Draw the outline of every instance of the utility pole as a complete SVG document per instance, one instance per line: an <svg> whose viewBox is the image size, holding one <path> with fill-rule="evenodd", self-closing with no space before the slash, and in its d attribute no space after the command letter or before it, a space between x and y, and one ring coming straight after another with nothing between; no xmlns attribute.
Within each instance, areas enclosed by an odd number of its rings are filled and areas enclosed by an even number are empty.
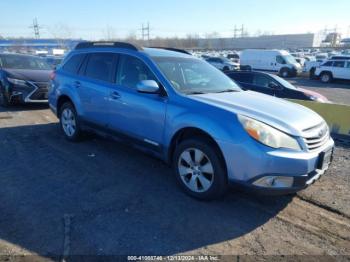
<svg viewBox="0 0 350 262"><path fill-rule="evenodd" d="M33 25L28 28L32 28L34 31L34 35L36 39L39 39L40 37L40 28L41 28L38 23L37 20L37 18L33 19Z"/></svg>
<svg viewBox="0 0 350 262"><path fill-rule="evenodd" d="M234 38L237 38L238 34L236 33L239 33L239 35L241 38L244 37L244 26L242 23L241 28L238 28L235 24L234 29Z"/></svg>
<svg viewBox="0 0 350 262"><path fill-rule="evenodd" d="M143 41L147 40L149 43L150 37L150 26L148 21L147 24L147 25L142 24L141 31L142 39Z"/></svg>

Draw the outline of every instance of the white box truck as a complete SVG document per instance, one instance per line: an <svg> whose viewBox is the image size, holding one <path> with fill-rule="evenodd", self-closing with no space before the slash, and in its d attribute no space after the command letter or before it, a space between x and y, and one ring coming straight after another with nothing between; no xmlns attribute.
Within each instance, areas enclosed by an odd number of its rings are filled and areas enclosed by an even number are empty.
<svg viewBox="0 0 350 262"><path fill-rule="evenodd" d="M281 50L266 50L252 49L242 50L240 57L241 69L245 68L249 70L258 70L272 72L277 72L280 76L284 77L288 77L295 76L302 72L302 68L300 64L296 61L294 57L290 55L287 51Z"/></svg>

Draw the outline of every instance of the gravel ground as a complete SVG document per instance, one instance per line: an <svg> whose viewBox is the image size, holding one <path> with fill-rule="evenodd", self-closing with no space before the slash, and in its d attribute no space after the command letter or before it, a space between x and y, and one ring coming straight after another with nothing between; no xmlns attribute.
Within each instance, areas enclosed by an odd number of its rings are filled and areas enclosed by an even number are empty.
<svg viewBox="0 0 350 262"><path fill-rule="evenodd" d="M100 255L193 254L288 255L350 255L349 179L350 149L346 143L338 144L333 165L327 174L309 188L296 195L275 197L259 196L242 192L234 188L221 200L210 202L197 201L184 195L178 188L169 168L161 162L138 151L121 144L100 138L91 138L79 143L71 143L65 140L59 130L56 119L46 107L28 106L6 111L0 108L0 255L38 254L44 258L56 255Z"/></svg>

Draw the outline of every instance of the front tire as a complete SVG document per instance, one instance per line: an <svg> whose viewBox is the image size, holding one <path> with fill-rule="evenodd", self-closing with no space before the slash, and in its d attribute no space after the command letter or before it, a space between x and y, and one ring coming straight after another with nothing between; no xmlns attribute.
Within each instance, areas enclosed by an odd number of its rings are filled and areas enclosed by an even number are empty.
<svg viewBox="0 0 350 262"><path fill-rule="evenodd" d="M227 179L227 174L224 162L220 157L220 153L214 144L209 144L201 139L189 139L191 140L186 140L180 143L175 150L173 160L173 169L177 180L184 192L195 198L205 200L211 200L219 198L226 192L228 186Z"/></svg>
<svg viewBox="0 0 350 262"><path fill-rule="evenodd" d="M315 75L316 67L315 69L314 67L310 69L309 76L310 79L313 80L315 79Z"/></svg>
<svg viewBox="0 0 350 262"><path fill-rule="evenodd" d="M75 142L80 140L82 134L78 117L75 108L71 102L66 102L62 106L61 105L59 117L60 115L60 125L63 132L66 138L70 141L71 141Z"/></svg>
<svg viewBox="0 0 350 262"><path fill-rule="evenodd" d="M328 83L332 82L333 78L332 74L328 72L323 72L320 76L320 78L321 82L326 83Z"/></svg>
<svg viewBox="0 0 350 262"><path fill-rule="evenodd" d="M0 106L5 107L6 107L6 108L10 106L10 103L8 99L2 90L0 88Z"/></svg>
<svg viewBox="0 0 350 262"><path fill-rule="evenodd" d="M286 78L290 77L291 74L289 69L287 68L282 68L280 71L280 76L284 78Z"/></svg>

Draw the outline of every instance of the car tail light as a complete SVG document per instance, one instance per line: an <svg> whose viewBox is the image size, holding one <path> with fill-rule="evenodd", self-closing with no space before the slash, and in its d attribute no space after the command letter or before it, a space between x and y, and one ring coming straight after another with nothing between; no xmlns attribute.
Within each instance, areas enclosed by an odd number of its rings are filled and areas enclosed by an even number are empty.
<svg viewBox="0 0 350 262"><path fill-rule="evenodd" d="M56 76L56 72L54 71L53 70L50 74L50 80L54 80Z"/></svg>

